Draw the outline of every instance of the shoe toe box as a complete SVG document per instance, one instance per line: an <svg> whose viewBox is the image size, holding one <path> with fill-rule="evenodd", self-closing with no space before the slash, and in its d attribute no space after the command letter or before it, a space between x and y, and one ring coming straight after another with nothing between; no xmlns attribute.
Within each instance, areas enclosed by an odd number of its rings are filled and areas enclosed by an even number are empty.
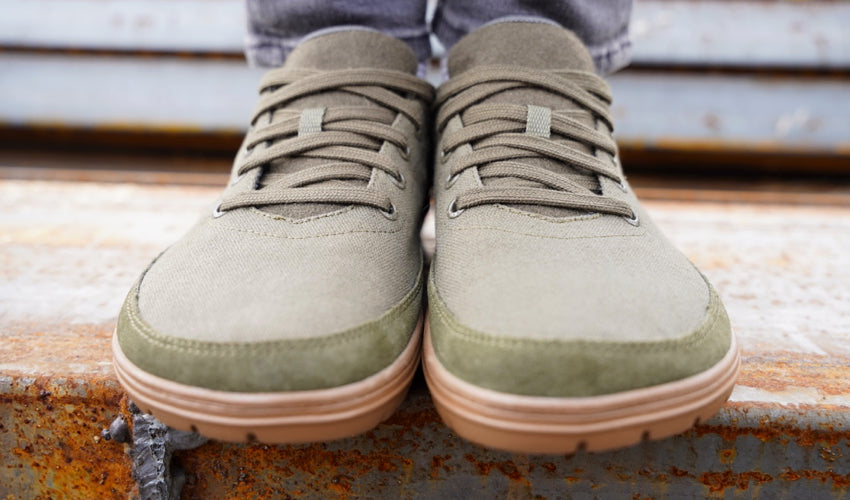
<svg viewBox="0 0 850 500"><path fill-rule="evenodd" d="M436 354L447 369L466 381L494 390L518 394L565 397L583 397L614 393L674 381L704 371L723 358L731 346L731 330L726 312L714 289L687 259L663 241L649 240L645 246L633 238L610 238L604 241L547 242L518 238L513 242L503 240L489 245L486 259L465 261L464 280L440 282L440 268L434 273L429 289L431 331Z"/></svg>
<svg viewBox="0 0 850 500"><path fill-rule="evenodd" d="M150 266L129 293L119 317L117 332L122 352L138 367L155 375L184 384L226 391L256 392L322 389L360 380L388 366L406 346L420 313L422 287L421 266L412 259L373 252L377 243L364 239L284 240L267 236L233 232L212 234L198 230L161 254Z"/></svg>

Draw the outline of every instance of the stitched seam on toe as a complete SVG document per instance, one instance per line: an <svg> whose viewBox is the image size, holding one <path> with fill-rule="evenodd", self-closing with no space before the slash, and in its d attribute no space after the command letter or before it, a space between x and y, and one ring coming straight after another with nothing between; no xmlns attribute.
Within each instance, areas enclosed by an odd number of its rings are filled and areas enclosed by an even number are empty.
<svg viewBox="0 0 850 500"><path fill-rule="evenodd" d="M284 340L249 342L227 342L217 343L175 338L169 338L157 333L140 317L138 309L138 288L141 284L141 278L133 296L128 298L127 315L134 330L144 339L150 343L168 350L203 355L226 357L253 356L257 352L307 350L356 341L373 333L376 326L392 320L406 312L418 299L423 286L423 274L421 271L416 286L392 309L376 320L349 330L317 338L299 338Z"/></svg>
<svg viewBox="0 0 850 500"><path fill-rule="evenodd" d="M509 348L513 350L532 350L547 346L587 348L600 349L599 355L609 356L608 351L632 352L665 351L692 346L701 342L711 333L721 315L711 313L718 311L719 297L712 291L710 301L706 308L705 319L693 332L683 337L659 341L633 342L628 343L608 341L596 341L581 339L562 340L552 339L527 339L496 337L467 328L445 311L445 306L441 304L431 308L448 328L448 334L469 341L485 345Z"/></svg>

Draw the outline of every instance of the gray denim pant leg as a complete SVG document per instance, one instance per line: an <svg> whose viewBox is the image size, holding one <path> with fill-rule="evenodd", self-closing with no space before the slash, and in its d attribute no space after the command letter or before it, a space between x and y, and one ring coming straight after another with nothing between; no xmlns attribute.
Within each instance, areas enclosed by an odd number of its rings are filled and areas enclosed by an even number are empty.
<svg viewBox="0 0 850 500"><path fill-rule="evenodd" d="M246 40L246 57L251 65L263 67L276 67L282 65L286 57L305 36L316 31L337 27L354 26L373 28L407 42L422 61L430 57L431 51L429 32L426 20L426 0L246 0L248 25L248 32Z"/></svg>
<svg viewBox="0 0 850 500"><path fill-rule="evenodd" d="M248 13L247 58L254 66L273 67L281 65L290 51L307 35L318 30L347 26L361 26L376 29L405 41L412 47L421 61L430 57L429 31L426 20L426 0L246 0ZM584 41L594 59L598 72L605 74L625 66L629 61L631 47L627 33L633 0L438 0L432 26L432 30L448 50L465 34L489 22L506 17L547 19L572 30Z"/></svg>
<svg viewBox="0 0 850 500"><path fill-rule="evenodd" d="M598 73L607 74L628 65L631 55L631 45L628 32L633 0L465 0L441 0L438 4L431 28L447 50L467 33L491 21L502 18L540 18L553 21L575 32L584 42L593 57Z"/></svg>

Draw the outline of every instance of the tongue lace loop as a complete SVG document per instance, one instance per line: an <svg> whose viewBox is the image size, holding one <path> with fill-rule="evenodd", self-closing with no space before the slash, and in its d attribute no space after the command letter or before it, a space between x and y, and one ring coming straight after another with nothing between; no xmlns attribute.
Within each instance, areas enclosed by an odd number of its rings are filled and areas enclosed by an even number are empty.
<svg viewBox="0 0 850 500"><path fill-rule="evenodd" d="M342 90L367 97L388 107L404 114L420 127L423 122L420 109L416 102L405 98L394 92L409 93L424 99L432 100L434 91L430 84L406 73L388 70L374 69L351 69L332 71L281 68L267 73L262 80L260 86L261 97L250 123L255 124L259 117L271 109L284 105L289 101L308 95L330 90Z"/></svg>
<svg viewBox="0 0 850 500"><path fill-rule="evenodd" d="M516 185L483 185L461 192L454 204L456 209L461 210L478 205L497 203L546 206L609 214L632 218L635 214L627 203L592 191L593 176L606 177L622 185L622 176L616 168L600 158L538 133L528 133L530 120L539 120L542 115L539 110L520 105L487 103L486 99L503 91L528 87L542 89L568 99L581 109L553 110L546 114L547 130L553 135L574 140L612 156L616 155L616 144L610 136L578 121L589 116L603 122L612 130L612 119L608 110L611 99L609 87L602 79L591 73L570 70L535 72L508 66L487 66L462 74L443 85L437 92L437 105L441 107L437 117L437 129L442 131L453 116L462 115L465 127L444 137L442 147L446 155L464 144L472 144L473 152L453 160L449 175L450 180L469 168L477 167L482 181L492 178L512 178L537 184L540 188L520 182ZM570 173L555 172L521 160L540 157L554 160L572 168ZM539 126L532 126L531 131L542 130Z"/></svg>
<svg viewBox="0 0 850 500"><path fill-rule="evenodd" d="M426 123L419 100L432 102L434 91L428 83L406 73L376 69L352 69L332 71L281 68L267 73L260 86L261 97L252 119L253 128L245 139L247 154L239 159L236 173L238 177L252 170L263 167L274 161L298 156L321 159L329 162L284 175L263 188L233 194L224 198L218 209L223 212L241 207L301 203L352 204L371 206L386 212L393 211L392 202L387 195L363 185L312 185L331 180L356 180L369 182L373 168L383 171L398 181L403 177L391 157L379 153L382 144L387 141L406 153L408 147L406 135L390 126L398 113L409 117L418 130ZM288 103L298 98L328 91L343 91L366 98L379 106L348 106L328 107L319 115L308 109L310 132L305 134L302 110L284 108Z"/></svg>

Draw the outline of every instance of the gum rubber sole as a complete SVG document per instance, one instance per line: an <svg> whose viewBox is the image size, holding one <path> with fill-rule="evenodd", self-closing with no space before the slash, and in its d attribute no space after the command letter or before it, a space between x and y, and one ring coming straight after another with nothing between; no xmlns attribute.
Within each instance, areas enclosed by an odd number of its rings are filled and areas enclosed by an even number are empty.
<svg viewBox="0 0 850 500"><path fill-rule="evenodd" d="M729 350L722 360L706 371L681 380L655 386L595 397L567 398L540 397L508 394L475 386L449 373L437 359L431 343L429 325L426 320L423 353L423 366L428 387L437 410L444 422L460 436L485 447L519 453L568 454L578 450L601 451L630 446L645 440L661 439L686 431L698 422L712 417L727 400L733 388L740 365L740 354L734 336Z"/></svg>
<svg viewBox="0 0 850 500"><path fill-rule="evenodd" d="M166 425L180 430L197 432L209 438L233 442L296 443L325 441L353 436L370 430L390 416L403 401L419 363L421 336L423 319L420 317L409 343L396 360L385 369L361 381L334 388L307 391L251 393L226 392L191 386L161 378L144 371L132 363L121 350L116 335L113 339L114 369L120 382L133 402L143 411L150 413Z"/></svg>

